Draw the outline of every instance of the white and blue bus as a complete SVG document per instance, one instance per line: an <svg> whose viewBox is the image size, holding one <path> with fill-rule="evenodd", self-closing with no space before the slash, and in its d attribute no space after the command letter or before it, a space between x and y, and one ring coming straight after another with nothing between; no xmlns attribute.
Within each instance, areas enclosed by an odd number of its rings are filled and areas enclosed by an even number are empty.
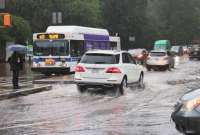
<svg viewBox="0 0 200 135"><path fill-rule="evenodd" d="M121 48L120 42L120 38L116 36L110 36L108 30L104 29L100 29L87 27L77 26L49 26L46 31L45 33L34 33L33 36L33 63L32 70L38 72L42 73L46 75L49 75L53 73L58 74L56 73L62 74L70 72L73 72L78 60L79 60L82 55L88 50L94 49L109 50L120 50Z"/></svg>

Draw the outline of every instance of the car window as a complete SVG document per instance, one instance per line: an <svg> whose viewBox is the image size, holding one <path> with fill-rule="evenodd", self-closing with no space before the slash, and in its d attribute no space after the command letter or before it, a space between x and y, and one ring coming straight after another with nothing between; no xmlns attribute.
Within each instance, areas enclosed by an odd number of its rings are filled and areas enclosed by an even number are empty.
<svg viewBox="0 0 200 135"><path fill-rule="evenodd" d="M116 54L118 55L115 55L116 63L119 63L120 59L120 54Z"/></svg>
<svg viewBox="0 0 200 135"><path fill-rule="evenodd" d="M136 64L136 62L129 53L128 56L130 63L135 64Z"/></svg>
<svg viewBox="0 0 200 135"><path fill-rule="evenodd" d="M122 55L122 59L123 63L132 63L132 62L128 54L129 53L123 53Z"/></svg>
<svg viewBox="0 0 200 135"><path fill-rule="evenodd" d="M115 64L119 63L119 55L102 54L101 54L85 54L82 58L80 62L80 63L93 64Z"/></svg>

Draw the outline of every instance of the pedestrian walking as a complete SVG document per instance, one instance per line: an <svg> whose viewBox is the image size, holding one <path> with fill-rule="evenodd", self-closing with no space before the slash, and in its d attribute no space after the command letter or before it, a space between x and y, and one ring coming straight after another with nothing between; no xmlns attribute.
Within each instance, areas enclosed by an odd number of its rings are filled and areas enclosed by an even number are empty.
<svg viewBox="0 0 200 135"><path fill-rule="evenodd" d="M10 70L12 71L12 75L13 79L12 77L13 88L15 89L19 89L19 83L18 85L19 77L19 73L22 69L23 71L23 62L22 55L19 53L15 51L14 52L11 56L11 57L8 58L8 62L10 65Z"/></svg>

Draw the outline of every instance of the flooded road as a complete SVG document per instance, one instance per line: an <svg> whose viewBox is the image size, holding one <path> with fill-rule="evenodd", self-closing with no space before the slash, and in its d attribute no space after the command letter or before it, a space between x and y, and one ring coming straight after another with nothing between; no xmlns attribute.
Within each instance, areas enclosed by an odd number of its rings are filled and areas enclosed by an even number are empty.
<svg viewBox="0 0 200 135"><path fill-rule="evenodd" d="M145 88L141 89L136 86L132 86L125 91L125 95L119 97L115 97L110 90L104 94L97 92L90 92L83 94L78 93L74 84L59 84L53 86L53 90L23 97L0 101L0 135L19 135L23 134L30 135L103 135L177 135L181 134L175 130L174 125L170 120L170 115L173 110L173 106L181 95L190 90L193 89L199 88L200 76L200 72L199 61L188 61L185 59L180 59L175 69L171 71L160 72L158 71L145 72Z"/></svg>

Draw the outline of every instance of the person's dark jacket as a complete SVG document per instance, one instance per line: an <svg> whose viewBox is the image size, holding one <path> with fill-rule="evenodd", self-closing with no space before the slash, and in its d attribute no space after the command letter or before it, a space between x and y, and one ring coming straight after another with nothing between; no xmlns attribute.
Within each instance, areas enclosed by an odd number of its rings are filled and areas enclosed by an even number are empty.
<svg viewBox="0 0 200 135"><path fill-rule="evenodd" d="M23 70L23 59L21 55L22 54L20 54L16 52L14 52L11 57L8 58L8 62L10 65L10 70L14 71L12 70L19 70L17 71Z"/></svg>

